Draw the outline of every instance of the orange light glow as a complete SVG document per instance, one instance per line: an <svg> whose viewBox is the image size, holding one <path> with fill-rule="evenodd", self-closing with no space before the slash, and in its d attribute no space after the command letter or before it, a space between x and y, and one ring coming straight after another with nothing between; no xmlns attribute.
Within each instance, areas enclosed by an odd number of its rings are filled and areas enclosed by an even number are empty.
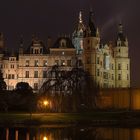
<svg viewBox="0 0 140 140"><path fill-rule="evenodd" d="M45 136L44 135L43 140L47 140L49 139Z"/></svg>

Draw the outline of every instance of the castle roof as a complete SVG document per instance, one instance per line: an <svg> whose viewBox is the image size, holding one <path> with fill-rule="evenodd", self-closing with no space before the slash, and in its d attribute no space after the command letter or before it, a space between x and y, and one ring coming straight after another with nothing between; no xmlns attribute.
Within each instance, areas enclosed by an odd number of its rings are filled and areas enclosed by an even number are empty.
<svg viewBox="0 0 140 140"><path fill-rule="evenodd" d="M51 48L75 48L73 44L72 43L71 39L68 37L59 37Z"/></svg>

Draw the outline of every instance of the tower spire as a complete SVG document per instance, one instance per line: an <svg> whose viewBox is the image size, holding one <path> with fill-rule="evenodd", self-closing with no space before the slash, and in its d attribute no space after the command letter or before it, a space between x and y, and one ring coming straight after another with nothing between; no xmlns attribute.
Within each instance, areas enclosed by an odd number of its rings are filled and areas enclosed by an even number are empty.
<svg viewBox="0 0 140 140"><path fill-rule="evenodd" d="M83 23L82 16L82 11L80 11L79 14L79 23Z"/></svg>
<svg viewBox="0 0 140 140"><path fill-rule="evenodd" d="M93 21L93 12L92 8L90 8L89 17L89 27L91 32L91 36L96 37L96 28Z"/></svg>
<svg viewBox="0 0 140 140"><path fill-rule="evenodd" d="M121 33L122 35L123 31L123 26L121 22L120 21L118 28L118 33Z"/></svg>

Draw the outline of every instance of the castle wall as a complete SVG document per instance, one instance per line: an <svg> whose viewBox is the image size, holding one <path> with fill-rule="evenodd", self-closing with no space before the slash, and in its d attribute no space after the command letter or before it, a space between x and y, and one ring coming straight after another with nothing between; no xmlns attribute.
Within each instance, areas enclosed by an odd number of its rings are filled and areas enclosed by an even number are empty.
<svg viewBox="0 0 140 140"><path fill-rule="evenodd" d="M127 89L125 88L119 89L115 88L117 89L102 89L100 92L100 97L98 101L98 106L102 109L115 109L119 110L123 109L130 110L140 110L140 89L138 88L130 89L132 88Z"/></svg>

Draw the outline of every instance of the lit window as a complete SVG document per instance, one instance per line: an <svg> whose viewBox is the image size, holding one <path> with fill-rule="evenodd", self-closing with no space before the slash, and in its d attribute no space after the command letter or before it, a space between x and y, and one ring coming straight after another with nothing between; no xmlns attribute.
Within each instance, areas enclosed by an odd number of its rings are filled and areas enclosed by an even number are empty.
<svg viewBox="0 0 140 140"><path fill-rule="evenodd" d="M65 60L61 60L61 66L65 66Z"/></svg>
<svg viewBox="0 0 140 140"><path fill-rule="evenodd" d="M26 64L25 64L27 68L29 65L29 60L26 60Z"/></svg>
<svg viewBox="0 0 140 140"><path fill-rule="evenodd" d="M47 66L48 65L47 60L44 60L43 62L43 66Z"/></svg>
<svg viewBox="0 0 140 140"><path fill-rule="evenodd" d="M39 63L38 60L35 60L35 64L34 62L35 67L38 67Z"/></svg>
<svg viewBox="0 0 140 140"><path fill-rule="evenodd" d="M55 60L55 65L59 65L59 60Z"/></svg>

